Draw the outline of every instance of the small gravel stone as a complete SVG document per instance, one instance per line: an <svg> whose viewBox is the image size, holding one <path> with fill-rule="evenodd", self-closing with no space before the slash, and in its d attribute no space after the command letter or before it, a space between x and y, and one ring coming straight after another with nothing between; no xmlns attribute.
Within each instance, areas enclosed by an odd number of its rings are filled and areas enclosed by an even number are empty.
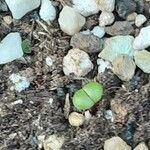
<svg viewBox="0 0 150 150"><path fill-rule="evenodd" d="M5 0L13 16L13 18L17 19L21 19L25 14L31 11L40 6L40 0L31 0L33 1L29 0L12 0L14 1L10 0Z"/></svg>
<svg viewBox="0 0 150 150"><path fill-rule="evenodd" d="M95 26L91 32L96 36L100 38L102 38L105 34L105 32L104 27L96 26Z"/></svg>
<svg viewBox="0 0 150 150"><path fill-rule="evenodd" d="M62 135L62 137L57 136L59 135L54 134L52 135L51 135L45 140L44 140L43 144L44 150L60 150L65 140L65 139Z"/></svg>
<svg viewBox="0 0 150 150"><path fill-rule="evenodd" d="M133 13L128 15L127 17L127 21L131 22L129 21L135 21L137 14L136 12Z"/></svg>
<svg viewBox="0 0 150 150"><path fill-rule="evenodd" d="M6 23L6 24L10 25L13 21L12 17L10 16L4 16L3 19Z"/></svg>
<svg viewBox="0 0 150 150"><path fill-rule="evenodd" d="M105 11L110 12L114 11L115 5L115 0L96 0L97 3L101 11Z"/></svg>
<svg viewBox="0 0 150 150"><path fill-rule="evenodd" d="M76 10L68 6L64 6L64 7L60 13L59 19L58 20L61 30L69 35L73 35L78 32L79 32L85 23L85 18L79 14Z"/></svg>
<svg viewBox="0 0 150 150"><path fill-rule="evenodd" d="M91 34L92 35L87 35L80 33L75 34L74 36L72 36L70 44L73 48L78 48L83 50L88 53L91 53L100 52L100 51L103 47L104 41L96 36Z"/></svg>
<svg viewBox="0 0 150 150"><path fill-rule="evenodd" d="M111 109L113 113L114 118L114 122L117 123L125 124L123 123L125 123L125 119L128 113L126 108L120 101L120 99L117 99L115 98L111 100Z"/></svg>
<svg viewBox="0 0 150 150"><path fill-rule="evenodd" d="M128 35L133 33L134 31L134 29L130 22L126 21L116 21L112 26L106 27L105 28L106 33L113 36L118 35Z"/></svg>
<svg viewBox="0 0 150 150"><path fill-rule="evenodd" d="M93 69L93 65L91 61L90 62L90 58L89 55L85 52L79 49L71 49L65 57L64 56L63 63L63 70L66 76L67 75L71 75L69 74L74 73L76 76L81 77L79 76L84 76L88 73Z"/></svg>
<svg viewBox="0 0 150 150"><path fill-rule="evenodd" d="M142 71L146 73L150 73L150 52L145 50L141 50L143 51L136 51L134 55L135 62L136 64Z"/></svg>
<svg viewBox="0 0 150 150"><path fill-rule="evenodd" d="M97 59L98 68L98 72L99 74L104 73L106 69L111 69L111 64L109 62L102 59Z"/></svg>
<svg viewBox="0 0 150 150"><path fill-rule="evenodd" d="M85 119L83 115L76 112L72 112L69 116L69 122L72 126L76 126L77 127L83 125Z"/></svg>
<svg viewBox="0 0 150 150"><path fill-rule="evenodd" d="M53 61L51 57L47 56L46 59L46 63L48 66L52 66L53 65Z"/></svg>
<svg viewBox="0 0 150 150"><path fill-rule="evenodd" d="M134 149L135 150L149 150L147 146L146 146L144 142L141 142L141 143L137 145Z"/></svg>
<svg viewBox="0 0 150 150"><path fill-rule="evenodd" d="M7 5L5 1L0 1L0 11L8 11L8 9Z"/></svg>
<svg viewBox="0 0 150 150"><path fill-rule="evenodd" d="M30 83L26 77L21 76L18 74L11 74L11 76L9 78L12 82L14 85L13 86L16 91L20 92L24 90L30 86Z"/></svg>
<svg viewBox="0 0 150 150"><path fill-rule="evenodd" d="M128 81L133 78L135 72L136 66L132 58L126 55L120 55L114 59L112 63L113 67L113 71L115 75L116 74L120 79L124 81Z"/></svg>
<svg viewBox="0 0 150 150"><path fill-rule="evenodd" d="M104 48L102 51L101 53L100 51L99 57L109 61L112 62L118 55L123 54L127 55L131 57L133 57L134 51L133 47L132 47L134 39L134 37L127 35L129 36L115 36L107 39L105 43Z"/></svg>
<svg viewBox="0 0 150 150"><path fill-rule="evenodd" d="M107 120L111 120L112 123L114 121L113 114L111 110L106 110L105 113L105 117Z"/></svg>
<svg viewBox="0 0 150 150"><path fill-rule="evenodd" d="M142 24L146 22L147 19L144 15L140 14L138 16L137 14L135 21L135 25L138 27L142 26Z"/></svg>
<svg viewBox="0 0 150 150"><path fill-rule="evenodd" d="M54 6L53 6L51 1L49 0L42 0L41 5L40 12L39 12L41 19L42 19L47 22L49 23L49 21L51 21L55 20L56 16L56 10Z"/></svg>
<svg viewBox="0 0 150 150"><path fill-rule="evenodd" d="M107 11L103 12L100 14L99 20L99 24L100 26L104 26L112 24L114 22L115 18L114 14L110 12L105 12Z"/></svg>
<svg viewBox="0 0 150 150"><path fill-rule="evenodd" d="M131 147L127 145L125 141L124 141L119 137L113 137L105 141L104 146L104 150L131 150Z"/></svg>
<svg viewBox="0 0 150 150"><path fill-rule="evenodd" d="M21 45L22 42L20 34L17 32L12 32L14 33L9 33L0 43L0 64L4 64L10 62L14 60L22 57L23 55L23 53ZM13 51L12 49L13 47Z"/></svg>
<svg viewBox="0 0 150 150"><path fill-rule="evenodd" d="M150 39L150 25L146 27L143 27L140 31L139 35L137 37L136 36L134 41L133 44L133 48L137 50L142 50L150 46L150 40L147 39Z"/></svg>
<svg viewBox="0 0 150 150"><path fill-rule="evenodd" d="M73 2L73 7L81 14L86 17L91 15L94 14L98 13L99 9L97 3L96 4L95 0L75 0L71 1Z"/></svg>
<svg viewBox="0 0 150 150"><path fill-rule="evenodd" d="M132 13L136 11L136 2L132 0L116 0L116 10L118 14L121 18L126 19L127 16Z"/></svg>

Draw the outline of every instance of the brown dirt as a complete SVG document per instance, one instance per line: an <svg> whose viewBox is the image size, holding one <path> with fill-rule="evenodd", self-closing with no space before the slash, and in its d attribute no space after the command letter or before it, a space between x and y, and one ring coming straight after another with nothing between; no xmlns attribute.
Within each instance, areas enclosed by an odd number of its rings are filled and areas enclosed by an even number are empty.
<svg viewBox="0 0 150 150"><path fill-rule="evenodd" d="M47 29L44 29L40 23L35 21L37 14L37 10L33 11L33 12L21 19L21 21L17 21L9 26L4 23L2 17L6 15L7 13L0 14L0 40L11 31L19 31L24 39L28 38L32 44L32 50L31 54L25 55L24 60L17 60L4 65L0 65L0 143L0 150L38 150L38 143L37 136L41 134L49 135L56 133L65 137L65 142L62 148L64 150L77 150L81 149L86 150L99 150L103 149L103 144L105 140L115 135L119 135L121 137L133 147L138 143L144 140L150 149L150 110L149 112L150 104L150 76L137 69L134 78L129 82L122 82L110 71L106 71L106 73L102 75L97 75L97 68L96 64L97 54L90 54L91 59L95 65L94 70L82 79L77 79L72 76L68 77L63 74L62 67L62 60L70 48L69 42L71 37L63 33L60 29L57 21L50 26L46 25ZM90 110L92 117L89 123L87 123L78 128L71 127L65 117L63 112L65 100L65 96L68 92L70 95L70 101L74 92L81 87L81 85L88 81L95 79L103 84L105 89L105 93L102 101ZM30 88L20 93L9 90L10 86L8 80L9 75L11 74L29 68L33 68L35 76ZM110 102L114 100L124 106L127 112L122 121L113 123L105 119L104 112L112 107ZM93 26L98 24L98 15L95 15L88 18L87 22L84 28L92 28ZM47 67L45 63L45 59L48 55L53 57L54 63L53 67ZM18 104L12 107L11 103L19 99L23 100L23 104ZM48 104L51 97L54 100L52 105ZM73 110L72 102L71 104L71 110Z"/></svg>

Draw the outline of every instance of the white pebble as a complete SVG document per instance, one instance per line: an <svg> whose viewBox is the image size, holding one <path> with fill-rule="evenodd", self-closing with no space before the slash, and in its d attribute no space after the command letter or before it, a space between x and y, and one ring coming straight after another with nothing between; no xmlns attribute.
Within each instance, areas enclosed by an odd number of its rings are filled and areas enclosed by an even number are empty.
<svg viewBox="0 0 150 150"><path fill-rule="evenodd" d="M140 14L138 16L137 14L135 21L135 25L138 27L142 26L142 24L146 22L147 19L144 15Z"/></svg>
<svg viewBox="0 0 150 150"><path fill-rule="evenodd" d="M143 142L139 143L134 149L135 150L149 150L145 143Z"/></svg>
<svg viewBox="0 0 150 150"><path fill-rule="evenodd" d="M21 45L22 42L20 34L17 32L13 32L15 33L9 33L0 43L0 64L4 64L10 62L23 56L23 53Z"/></svg>
<svg viewBox="0 0 150 150"><path fill-rule="evenodd" d="M115 6L115 0L96 0L97 4L98 4L101 11L113 12L112 11L114 10Z"/></svg>
<svg viewBox="0 0 150 150"><path fill-rule="evenodd" d="M31 11L40 6L40 0L5 0L13 16L13 18L17 19L21 19L25 14Z"/></svg>
<svg viewBox="0 0 150 150"><path fill-rule="evenodd" d="M63 70L65 74L66 75L70 75L72 73L76 76L78 77L83 76L84 76L88 73L93 69L93 65L91 61L90 62L90 58L89 55L85 52L81 50L77 49L71 49L65 57L64 56L63 63Z"/></svg>
<svg viewBox="0 0 150 150"><path fill-rule="evenodd" d="M146 27L143 27L140 31L139 35L137 37L136 36L134 41L133 44L133 48L137 50L142 50L150 46L150 39L149 41L150 37L150 25Z"/></svg>
<svg viewBox="0 0 150 150"><path fill-rule="evenodd" d="M100 38L102 38L105 34L105 32L104 27L96 26L95 26L91 32L96 36Z"/></svg>
<svg viewBox="0 0 150 150"><path fill-rule="evenodd" d="M131 147L127 145L125 141L124 141L119 137L113 137L105 141L104 146L104 150L131 150Z"/></svg>
<svg viewBox="0 0 150 150"><path fill-rule="evenodd" d="M81 126L84 122L85 119L83 115L76 112L72 112L69 116L68 120L69 118L69 123L73 126L77 126L75 127Z"/></svg>
<svg viewBox="0 0 150 150"><path fill-rule="evenodd" d="M53 61L51 57L47 56L46 58L46 62L47 66L52 66L53 65Z"/></svg>
<svg viewBox="0 0 150 150"><path fill-rule="evenodd" d="M114 120L114 119L113 115L112 110L106 110L105 113L105 117L107 120L111 120L112 123Z"/></svg>
<svg viewBox="0 0 150 150"><path fill-rule="evenodd" d="M100 26L104 26L109 25L113 23L115 18L113 13L109 12L105 12L107 11L103 12L100 14L99 20L99 24Z"/></svg>
<svg viewBox="0 0 150 150"><path fill-rule="evenodd" d="M56 16L56 10L54 6L53 6L51 1L49 0L42 0L40 11L39 13L41 18L42 19L47 22L55 20Z"/></svg>
<svg viewBox="0 0 150 150"><path fill-rule="evenodd" d="M106 69L111 69L112 68L110 63L107 61L102 60L104 59L97 59L98 68L98 72L99 74L104 73Z"/></svg>
<svg viewBox="0 0 150 150"><path fill-rule="evenodd" d="M75 9L68 6L64 6L64 7L60 13L59 19L58 20L61 30L69 35L73 35L81 30L81 29L85 23L85 18L76 11Z"/></svg>
<svg viewBox="0 0 150 150"><path fill-rule="evenodd" d="M15 73L11 74L11 76L9 78L12 82L14 85L14 89L19 92L23 91L24 90L30 86L30 82L27 80L28 79L24 77L19 75L20 74L13 74Z"/></svg>
<svg viewBox="0 0 150 150"><path fill-rule="evenodd" d="M47 139L43 141L43 149L46 150L61 150L61 148L63 144L65 141L65 140L64 136L59 136L55 134L53 134L49 136L48 137Z"/></svg>
<svg viewBox="0 0 150 150"><path fill-rule="evenodd" d="M20 104L23 104L23 100L22 99L18 99L20 100L17 100L11 103L12 107L14 105Z"/></svg>
<svg viewBox="0 0 150 150"><path fill-rule="evenodd" d="M94 14L98 13L99 9L97 3L96 4L95 0L73 0L73 5L74 3L73 7L81 14L86 17L91 15Z"/></svg>

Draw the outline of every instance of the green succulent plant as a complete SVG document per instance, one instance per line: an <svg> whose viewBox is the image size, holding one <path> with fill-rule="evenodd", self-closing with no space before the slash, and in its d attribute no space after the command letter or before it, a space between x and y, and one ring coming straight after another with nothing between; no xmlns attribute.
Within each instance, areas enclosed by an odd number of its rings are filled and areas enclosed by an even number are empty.
<svg viewBox="0 0 150 150"><path fill-rule="evenodd" d="M89 82L89 83L83 86L82 89L79 90L75 92L74 96L73 97L73 104L78 111L83 111L89 109L102 98L103 92L103 87L100 83L96 82Z"/></svg>

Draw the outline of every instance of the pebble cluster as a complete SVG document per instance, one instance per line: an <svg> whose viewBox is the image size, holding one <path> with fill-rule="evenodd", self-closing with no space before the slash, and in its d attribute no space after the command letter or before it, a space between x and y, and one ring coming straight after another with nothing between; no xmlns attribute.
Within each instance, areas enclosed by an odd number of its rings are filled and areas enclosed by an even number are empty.
<svg viewBox="0 0 150 150"><path fill-rule="evenodd" d="M102 74L109 69L122 81L130 81L134 76L137 68L148 74L150 73L150 53L149 49L150 45L150 0L146 0L148 5L145 9L143 3L137 0L72 0L72 6L63 5L63 8L58 12L52 1L48 0L5 0L6 4L0 1L0 11L6 11L11 10L12 18L17 20L23 17L32 10L39 8L39 15L42 20L49 24L56 19L58 15L58 21L60 28L64 34L71 35L70 44L71 48L63 59L62 65L64 74L68 76L73 74L77 77L84 77L98 64L98 73ZM20 33L16 32L11 32L0 43L0 64L5 64L23 57L22 40ZM30 86L31 80L23 75L17 74L12 74L9 79L13 83L12 89L21 92ZM104 150L131 150L131 147L119 137L113 137L105 141ZM73 126L79 126L83 125L85 120L84 115L74 112L69 115L69 123ZM83 30L88 16L99 14L98 25L94 26L91 29ZM147 146L143 143L139 143L134 150L148 150ZM94 53L98 56L97 63L96 65L90 60L90 55ZM58 149L63 145L65 139L54 136L55 142L57 143L61 143ZM50 136L44 144L44 147L54 147L54 143L50 146L48 144L53 141ZM48 56L46 59L46 63L49 67L53 65L52 59ZM6 16L3 20L11 25L11 16ZM148 15L142 15L143 10Z"/></svg>

